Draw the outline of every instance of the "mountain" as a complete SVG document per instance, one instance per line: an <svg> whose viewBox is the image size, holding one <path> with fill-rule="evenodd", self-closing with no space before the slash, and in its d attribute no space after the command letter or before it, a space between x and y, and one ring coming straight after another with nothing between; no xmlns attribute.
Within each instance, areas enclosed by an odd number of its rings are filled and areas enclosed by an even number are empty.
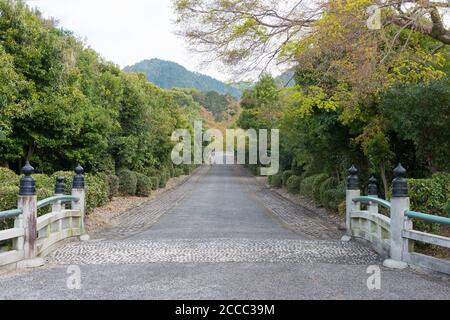
<svg viewBox="0 0 450 320"><path fill-rule="evenodd" d="M142 61L134 65L124 68L124 72L135 72L144 73L149 81L157 85L162 88L168 89L175 88L193 88L203 92L214 91L223 94L228 94L238 99L240 98L242 94L240 90L232 86L226 84L209 76L187 70L185 67L173 62L156 59Z"/></svg>

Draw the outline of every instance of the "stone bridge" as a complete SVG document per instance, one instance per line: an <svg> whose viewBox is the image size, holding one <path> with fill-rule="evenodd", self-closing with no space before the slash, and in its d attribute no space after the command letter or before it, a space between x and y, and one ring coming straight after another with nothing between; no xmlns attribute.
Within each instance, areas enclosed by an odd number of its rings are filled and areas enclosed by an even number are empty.
<svg viewBox="0 0 450 320"><path fill-rule="evenodd" d="M411 268L396 270L383 267L383 258L366 242L359 240L341 241L347 232L328 217L320 215L292 202L259 182L241 166L202 166L186 181L156 198L115 218L115 227L90 235L90 241L65 243L45 257L46 262L43 267L27 270L18 270L0 276L0 299L273 299L450 299L450 280L445 276ZM381 288L377 289L370 285L374 270L379 270Z"/></svg>

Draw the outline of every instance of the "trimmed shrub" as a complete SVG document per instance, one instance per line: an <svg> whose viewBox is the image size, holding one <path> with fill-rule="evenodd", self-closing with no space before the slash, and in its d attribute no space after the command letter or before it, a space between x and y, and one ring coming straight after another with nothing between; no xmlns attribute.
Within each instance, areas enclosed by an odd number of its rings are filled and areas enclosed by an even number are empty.
<svg viewBox="0 0 450 320"><path fill-rule="evenodd" d="M303 179L300 186L300 194L306 197L313 199L313 187L314 181L316 177L315 176L311 176Z"/></svg>
<svg viewBox="0 0 450 320"><path fill-rule="evenodd" d="M275 188L281 188L282 186L282 176L280 175L275 175L273 176L272 177L272 181L271 185Z"/></svg>
<svg viewBox="0 0 450 320"><path fill-rule="evenodd" d="M328 202L328 196L325 195L325 192L329 190L334 189L336 188L338 184L338 180L332 176L321 183L319 189L319 197L318 202L324 206L327 207L326 203Z"/></svg>
<svg viewBox="0 0 450 320"><path fill-rule="evenodd" d="M162 170L159 175L160 180L159 181L159 188L165 188L167 184L169 177L168 178L168 173L164 170Z"/></svg>
<svg viewBox="0 0 450 320"><path fill-rule="evenodd" d="M291 170L287 170L283 172L282 177L282 182L283 186L286 186L287 184L288 179L293 175L293 171Z"/></svg>
<svg viewBox="0 0 450 320"><path fill-rule="evenodd" d="M70 171L59 171L52 174L52 178L56 183L56 178L59 177L63 177L64 179L64 186L65 184L64 193L67 194L71 194L72 185L73 181L73 176L74 178L75 173Z"/></svg>
<svg viewBox="0 0 450 320"><path fill-rule="evenodd" d="M105 177L108 188L108 196L109 200L111 200L115 197L119 195L119 186L120 182L119 181L119 177L115 175L108 175Z"/></svg>
<svg viewBox="0 0 450 320"><path fill-rule="evenodd" d="M345 203L345 190L344 190L340 188L334 188L336 189L332 189L326 190L323 194L323 200L322 205L326 208L334 211L338 211L339 210L339 206L344 200L344 205Z"/></svg>
<svg viewBox="0 0 450 320"><path fill-rule="evenodd" d="M36 185L36 189L39 190L40 188L53 189L54 189L55 184L56 182L56 178L43 174L33 174L32 177L34 178Z"/></svg>
<svg viewBox="0 0 450 320"><path fill-rule="evenodd" d="M152 190L157 190L159 187L159 183L160 179L159 176L154 176L150 177L150 178Z"/></svg>
<svg viewBox="0 0 450 320"><path fill-rule="evenodd" d="M298 194L300 190L301 178L301 177L293 175L293 176L290 177L287 182L287 189L290 193L297 194Z"/></svg>
<svg viewBox="0 0 450 320"><path fill-rule="evenodd" d="M191 174L193 170L193 166L191 165L183 165L184 175L189 175Z"/></svg>
<svg viewBox="0 0 450 320"><path fill-rule="evenodd" d="M316 203L320 204L320 187L322 183L326 181L329 177L327 174L317 174L319 175L315 175L315 179L313 180L312 189L313 199Z"/></svg>
<svg viewBox="0 0 450 320"><path fill-rule="evenodd" d="M183 175L184 175L184 170L181 168L175 168L174 173L173 177L174 176L175 177L179 177Z"/></svg>
<svg viewBox="0 0 450 320"><path fill-rule="evenodd" d="M0 186L0 211L4 211L17 208L17 203L19 191L19 187L17 186L2 186L4 185Z"/></svg>
<svg viewBox="0 0 450 320"><path fill-rule="evenodd" d="M109 191L109 186L106 180L104 175L99 175L85 174L85 182L87 187L86 198L86 211L87 213L91 212L94 208L99 207L107 203L109 199L108 195Z"/></svg>
<svg viewBox="0 0 450 320"><path fill-rule="evenodd" d="M174 177L175 175L175 168L173 164L174 163L169 163L169 165L167 167L168 172L170 176L170 177Z"/></svg>
<svg viewBox="0 0 450 320"><path fill-rule="evenodd" d="M119 192L123 195L136 195L137 187L137 174L127 169L123 169L118 172L119 181Z"/></svg>
<svg viewBox="0 0 450 320"><path fill-rule="evenodd" d="M15 173L15 172L7 168L1 167L0 168L0 183L2 186L7 185L18 185L19 183L20 176L16 174Z"/></svg>
<svg viewBox="0 0 450 320"><path fill-rule="evenodd" d="M437 173L429 179L408 179L409 193L411 201L411 209L415 211L442 216L450 217L450 212L448 210L450 198L450 174L444 173ZM439 233L440 229L440 225L427 223L416 219L414 222L416 230L427 232Z"/></svg>
<svg viewBox="0 0 450 320"><path fill-rule="evenodd" d="M41 200L51 197L54 195L54 188L40 187L38 188L37 186L36 192L38 201ZM51 212L51 205L50 205L37 210L39 211L37 212L38 216L41 216Z"/></svg>
<svg viewBox="0 0 450 320"><path fill-rule="evenodd" d="M143 174L138 173L136 174L137 178L137 182L136 195L143 197L147 197L150 196L152 188L152 182L150 178Z"/></svg>

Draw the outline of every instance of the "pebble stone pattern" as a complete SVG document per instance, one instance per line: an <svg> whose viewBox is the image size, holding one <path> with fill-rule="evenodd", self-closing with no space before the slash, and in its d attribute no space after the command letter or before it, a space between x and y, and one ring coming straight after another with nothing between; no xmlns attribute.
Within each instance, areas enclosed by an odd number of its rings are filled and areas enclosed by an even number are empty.
<svg viewBox="0 0 450 320"><path fill-rule="evenodd" d="M125 213L117 217L113 218L113 224L116 226L97 233L93 235L93 239L105 239L109 240L124 239L141 232L153 226L162 216L180 203L188 193L201 178L206 175L210 168L211 167L200 167L194 174L181 184L162 194L157 198L132 209Z"/></svg>
<svg viewBox="0 0 450 320"><path fill-rule="evenodd" d="M213 240L171 240L149 241L145 240L97 241L82 243L74 243L64 246L53 253L50 258L53 263L60 264L93 265L122 264L137 264L167 262L180 263L191 263L260 262L276 263L280 262L293 263L317 263L359 265L379 263L379 257L371 249L356 243L345 243L337 241L276 240L215 239Z"/></svg>
<svg viewBox="0 0 450 320"><path fill-rule="evenodd" d="M286 227L300 234L307 239L318 239L322 240L339 239L343 236L343 232L339 231L338 226L331 222L326 221L324 218L305 208L292 202L266 187L260 184L252 177L248 176L248 172L242 172L246 169L238 168L235 169L241 171L240 174L249 191L257 197L268 210Z"/></svg>
<svg viewBox="0 0 450 320"><path fill-rule="evenodd" d="M256 182L254 178L248 175L247 171L239 166L234 167L249 192L268 209L285 226L302 235L303 240L291 240L269 239L261 240L239 239L210 239L144 240L131 240L127 238L150 228L166 213L180 203L199 180L208 173L210 167L206 166L198 169L188 180L157 198L115 218L118 226L93 235L93 241L68 244L54 251L47 259L50 263L59 264L99 265L118 264L138 264L163 262L184 263L261 262L316 263L364 265L380 262L379 257L372 249L355 242L343 242L339 240L342 234L334 224L328 223L304 208L293 203Z"/></svg>

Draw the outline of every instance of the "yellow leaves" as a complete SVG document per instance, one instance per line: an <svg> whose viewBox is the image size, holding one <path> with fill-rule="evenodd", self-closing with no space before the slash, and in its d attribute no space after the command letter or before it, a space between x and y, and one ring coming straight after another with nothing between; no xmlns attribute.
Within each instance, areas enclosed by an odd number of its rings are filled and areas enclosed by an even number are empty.
<svg viewBox="0 0 450 320"><path fill-rule="evenodd" d="M297 116L302 118L305 116L312 114L315 108L322 110L329 111L335 111L338 107L333 97L329 98L322 88L315 86L310 86L307 90L303 90L300 86L295 86L285 90L284 101L287 105L290 110Z"/></svg>

